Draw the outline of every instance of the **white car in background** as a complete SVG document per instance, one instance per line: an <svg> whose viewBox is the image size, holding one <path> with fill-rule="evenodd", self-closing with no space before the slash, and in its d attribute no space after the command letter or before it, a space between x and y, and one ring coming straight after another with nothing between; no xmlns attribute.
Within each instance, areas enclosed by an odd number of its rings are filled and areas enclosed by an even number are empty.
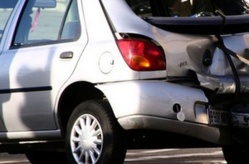
<svg viewBox="0 0 249 164"><path fill-rule="evenodd" d="M0 7L0 148L1 152L20 153L25 153L31 163L110 164L123 164L127 148L152 148L178 146L219 146L223 148L224 156L228 163L236 163L240 161L249 161L249 60L249 19L247 2L242 0L88 0L0 0Z"/></svg>

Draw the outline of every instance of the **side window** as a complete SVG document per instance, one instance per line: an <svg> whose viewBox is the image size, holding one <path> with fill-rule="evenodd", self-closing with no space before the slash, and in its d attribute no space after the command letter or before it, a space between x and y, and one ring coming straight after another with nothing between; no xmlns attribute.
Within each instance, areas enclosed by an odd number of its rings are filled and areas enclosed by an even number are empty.
<svg viewBox="0 0 249 164"><path fill-rule="evenodd" d="M76 21L76 17L78 22L78 10L72 11L72 8L77 9L77 4L76 0L29 0L21 17L20 22L18 26L13 44L15 46L45 44L56 42L66 39L73 39L78 36L71 36L67 31L66 27L69 21ZM78 29L71 29L72 30L80 30L79 26ZM72 28L73 25L68 25ZM64 34L64 37L60 36Z"/></svg>
<svg viewBox="0 0 249 164"><path fill-rule="evenodd" d="M80 35L81 31L79 18L78 9L77 3L76 0L74 0L71 5L66 18L65 23L62 30L61 37L62 40L67 39L73 39L73 40L77 39Z"/></svg>
<svg viewBox="0 0 249 164"><path fill-rule="evenodd" d="M0 41L1 41L3 33L5 29L5 27L13 10L18 1L16 0L1 0L0 3Z"/></svg>

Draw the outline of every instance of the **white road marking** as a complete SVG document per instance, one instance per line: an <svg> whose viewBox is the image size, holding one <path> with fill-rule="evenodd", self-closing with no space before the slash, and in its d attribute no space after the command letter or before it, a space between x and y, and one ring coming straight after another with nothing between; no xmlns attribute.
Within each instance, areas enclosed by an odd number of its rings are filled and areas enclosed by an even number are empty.
<svg viewBox="0 0 249 164"><path fill-rule="evenodd" d="M134 161L149 160L158 159L164 159L177 158L192 157L204 156L208 156L223 155L223 152L221 151L217 151L209 153L204 153L184 154L168 155L153 156L141 157L132 158L130 157L125 159L125 161L128 161L126 162L131 161L129 162Z"/></svg>
<svg viewBox="0 0 249 164"><path fill-rule="evenodd" d="M180 149L156 149L154 150L140 150L139 153L140 154L155 153L160 153L170 151L175 151ZM137 154L137 150L136 152L127 152L127 155L136 155Z"/></svg>
<svg viewBox="0 0 249 164"><path fill-rule="evenodd" d="M27 160L21 160L23 161L17 160L19 161L0 161L0 164L16 164L25 163L29 163L29 161Z"/></svg>

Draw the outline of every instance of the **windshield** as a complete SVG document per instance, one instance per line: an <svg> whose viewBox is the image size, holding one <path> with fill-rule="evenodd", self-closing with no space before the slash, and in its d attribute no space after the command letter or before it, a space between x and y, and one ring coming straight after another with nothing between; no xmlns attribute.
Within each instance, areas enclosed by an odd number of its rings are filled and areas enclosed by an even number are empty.
<svg viewBox="0 0 249 164"><path fill-rule="evenodd" d="M192 17L209 16L213 16L217 15L217 12L224 15L243 15L248 13L248 2L249 0L126 0L126 1L131 8L138 16L145 17L152 17L150 16L157 17Z"/></svg>
<svg viewBox="0 0 249 164"><path fill-rule="evenodd" d="M1 0L0 3L0 41L1 41L4 30L10 16L14 8L18 1L19 0Z"/></svg>

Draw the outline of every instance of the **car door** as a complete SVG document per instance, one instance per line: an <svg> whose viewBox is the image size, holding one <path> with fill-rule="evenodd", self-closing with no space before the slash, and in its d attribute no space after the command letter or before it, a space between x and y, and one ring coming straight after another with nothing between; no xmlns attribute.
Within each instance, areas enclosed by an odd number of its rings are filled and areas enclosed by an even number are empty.
<svg viewBox="0 0 249 164"><path fill-rule="evenodd" d="M77 5L77 0L27 0L23 5L23 10L19 13L22 13L16 24L16 28L12 31L10 30L9 37L14 33L13 38L10 43L0 55L0 66L5 68L0 73L0 96L2 103L2 108L0 108L0 116L2 119L5 127L8 132L39 130L48 130L57 129L54 114L55 99L61 87L71 75L82 52L86 43L86 36L83 23L81 23L82 17L79 13L81 5Z"/></svg>
<svg viewBox="0 0 249 164"><path fill-rule="evenodd" d="M8 31L8 22L11 22L11 19L12 21L15 10L15 6L18 4L17 1L13 0L3 0L1 1L0 2L0 53L2 52L5 42L7 36L6 35L6 31ZM6 129L3 123L1 117L0 120L0 132L2 131L6 131ZM6 68L5 65L0 65L1 69L2 74ZM4 82L0 80L0 86L6 85L3 83ZM1 102L5 101L4 100L3 96L2 98L0 93L0 98ZM2 109L2 103L0 105L0 109Z"/></svg>

